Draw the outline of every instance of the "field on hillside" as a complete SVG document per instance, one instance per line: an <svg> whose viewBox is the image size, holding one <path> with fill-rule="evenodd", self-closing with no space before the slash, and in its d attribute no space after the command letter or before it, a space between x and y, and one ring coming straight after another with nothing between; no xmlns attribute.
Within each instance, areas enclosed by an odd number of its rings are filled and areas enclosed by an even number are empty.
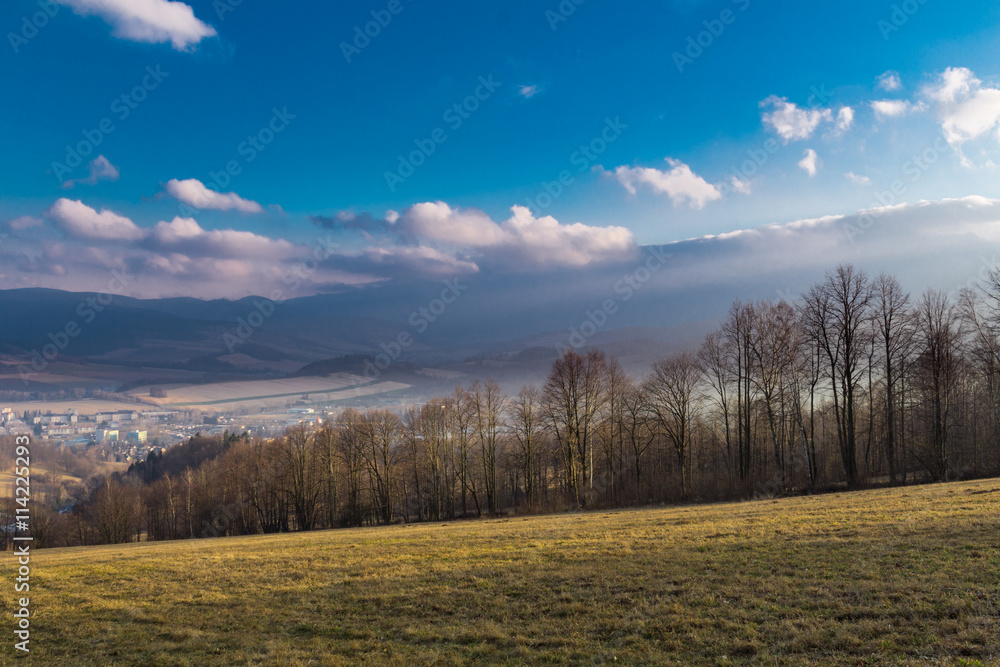
<svg viewBox="0 0 1000 667"><path fill-rule="evenodd" d="M66 473L57 469L51 469L45 465L36 464L31 467L32 482L43 480L51 484L64 484L71 485L84 483L83 479ZM0 498L15 497L15 483L16 477L15 473L16 467L12 466L0 473Z"/></svg>
<svg viewBox="0 0 1000 667"><path fill-rule="evenodd" d="M711 506L608 512L40 552L32 559L32 664L183 665L459 664L472 661L496 663L766 665L990 665L1000 660L1000 479L973 482ZM2 598L9 627L13 587ZM0 555L9 576L15 568L12 554ZM2 653L5 664L13 664L10 638Z"/></svg>
<svg viewBox="0 0 1000 667"><path fill-rule="evenodd" d="M14 359L5 355L0 355L0 390L19 391L55 391L73 388L96 389L128 382L139 381L149 376L151 371L141 367L94 363L75 363L59 360L49 363L41 373L36 373L27 361ZM197 372L178 370L156 369L154 374L166 381L179 382L187 382L202 376Z"/></svg>
<svg viewBox="0 0 1000 667"><path fill-rule="evenodd" d="M228 409L294 401L307 394L319 400L342 400L406 389L409 385L393 382L375 382L360 376L344 373L340 373L322 377L310 377L258 380L192 385L165 385L166 398L150 399L169 408L186 407L212 407ZM140 387L129 393L148 398L150 387Z"/></svg>

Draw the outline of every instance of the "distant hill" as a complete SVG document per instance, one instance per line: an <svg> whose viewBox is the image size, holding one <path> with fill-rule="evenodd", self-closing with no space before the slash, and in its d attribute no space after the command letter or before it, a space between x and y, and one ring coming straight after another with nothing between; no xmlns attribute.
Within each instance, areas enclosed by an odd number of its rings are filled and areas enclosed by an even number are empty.
<svg viewBox="0 0 1000 667"><path fill-rule="evenodd" d="M373 305L367 292L310 296L271 304L260 297L206 301L190 298L141 299L45 289L0 290L0 312L13 313L0 328L0 355L7 364L0 371L0 389L30 391L79 386L133 386L152 383L203 382L244 377L322 376L343 372L365 375L368 360L388 349L405 333L411 342L387 368L379 372L379 379L403 382L431 392L451 391L456 383L489 376L514 389L523 383L540 381L553 361L570 342L584 349L596 347L617 356L628 371L642 375L659 356L696 346L713 320L664 327L642 326L603 327L585 340L571 338L580 323L575 313L562 318L567 327L519 334L534 323L531 318L497 327L478 311L448 312L431 326L415 327L412 307L397 300ZM15 372L26 363L58 348L57 359L45 367L46 376L36 375L26 381ZM469 309L483 308L483 301L468 301ZM403 301L422 302L412 293ZM557 319L550 313L542 323Z"/></svg>

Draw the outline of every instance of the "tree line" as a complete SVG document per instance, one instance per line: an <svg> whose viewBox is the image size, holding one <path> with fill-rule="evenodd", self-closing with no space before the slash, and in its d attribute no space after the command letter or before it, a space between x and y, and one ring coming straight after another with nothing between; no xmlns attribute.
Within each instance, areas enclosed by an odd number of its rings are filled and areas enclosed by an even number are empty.
<svg viewBox="0 0 1000 667"><path fill-rule="evenodd" d="M97 479L71 515L57 517L63 544L85 544L223 536L590 508L753 498L1000 474L1000 270L978 288L953 297L931 289L915 299L891 275L872 276L845 264L808 289L796 305L781 301L736 302L699 348L657 360L646 377L635 378L601 350L569 351L553 362L543 386L526 386L509 395L493 380L480 380L400 414L380 409L343 411L335 420L315 427L293 427L277 438L263 441L239 434L194 439L132 467L128 473Z"/></svg>

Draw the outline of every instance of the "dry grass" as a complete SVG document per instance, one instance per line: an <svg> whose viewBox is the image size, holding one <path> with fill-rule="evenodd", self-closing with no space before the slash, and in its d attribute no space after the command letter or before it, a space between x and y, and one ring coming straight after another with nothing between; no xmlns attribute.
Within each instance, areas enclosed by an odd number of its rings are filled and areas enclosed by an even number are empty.
<svg viewBox="0 0 1000 667"><path fill-rule="evenodd" d="M32 464L31 471L33 485L40 484L55 486L63 485L70 486L85 483L82 478L49 467L41 464ZM12 466L0 473L0 498L15 497L16 466Z"/></svg>
<svg viewBox="0 0 1000 667"><path fill-rule="evenodd" d="M33 655L36 664L278 665L506 663L772 665L991 665L1000 658L1000 479L975 482L726 505L611 512L230 539L38 552L33 563Z"/></svg>

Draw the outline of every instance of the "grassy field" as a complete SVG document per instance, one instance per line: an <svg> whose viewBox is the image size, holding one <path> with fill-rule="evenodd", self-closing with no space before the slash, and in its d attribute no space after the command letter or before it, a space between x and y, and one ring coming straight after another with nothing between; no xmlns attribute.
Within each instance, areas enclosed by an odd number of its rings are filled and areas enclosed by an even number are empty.
<svg viewBox="0 0 1000 667"><path fill-rule="evenodd" d="M36 463L31 469L33 483L39 483L43 480L49 484L57 485L62 484L71 485L84 483L83 479L59 470L58 466L50 467ZM0 472L0 498L15 497L15 483L16 477L15 473L16 467L12 465L7 470Z"/></svg>
<svg viewBox="0 0 1000 667"><path fill-rule="evenodd" d="M53 665L272 665L496 663L766 665L1000 665L1000 479L725 505L607 512L200 541L37 552L32 563L32 663ZM6 665L14 663L9 643L2 651ZM12 592L7 592L4 612L9 624ZM11 573L13 557L0 556Z"/></svg>

